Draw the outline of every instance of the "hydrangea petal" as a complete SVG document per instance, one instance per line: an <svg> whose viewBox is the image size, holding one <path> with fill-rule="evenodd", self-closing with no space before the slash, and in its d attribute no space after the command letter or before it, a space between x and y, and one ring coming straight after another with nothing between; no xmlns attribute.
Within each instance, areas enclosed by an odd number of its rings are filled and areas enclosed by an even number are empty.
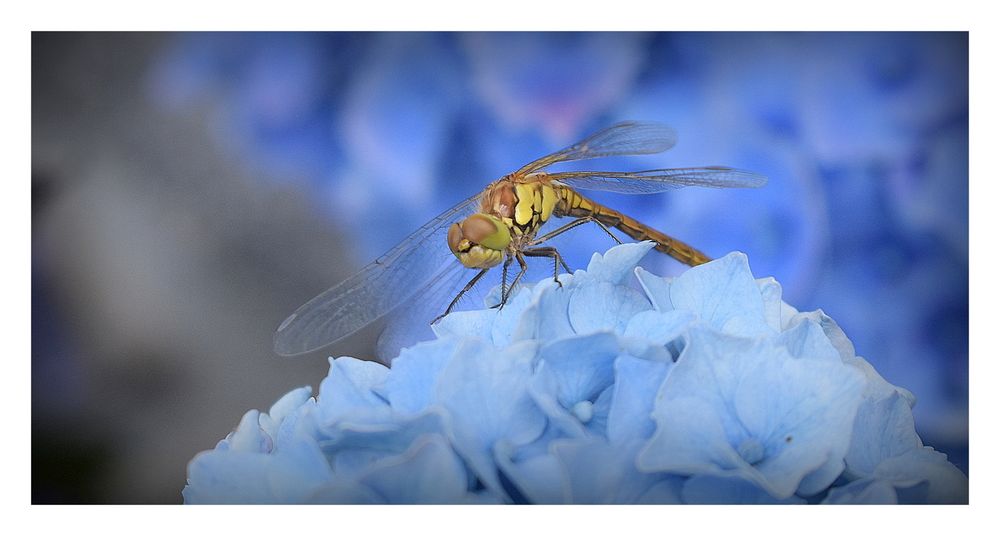
<svg viewBox="0 0 1000 536"><path fill-rule="evenodd" d="M640 464L650 469L694 473L722 474L734 471L755 482L780 499L792 495L804 477L826 463L831 453L848 443L851 426L859 403L863 379L854 369L843 364L817 360L804 361L792 358L782 346L765 339L745 339L725 336L708 330L691 330L691 342L665 381L653 413L657 426L654 436L640 456ZM683 446L688 440L701 444L693 448Z"/></svg>
<svg viewBox="0 0 1000 536"><path fill-rule="evenodd" d="M577 416L570 412L580 402L594 402L601 393L612 384L614 377L613 364L621 349L616 336L608 332L599 332L594 334L570 337L545 345L540 349L537 369L529 387L531 396L553 424L567 434L578 436L586 434L584 425Z"/></svg>
<svg viewBox="0 0 1000 536"><path fill-rule="evenodd" d="M796 325L802 322L811 322L819 325L823 331L831 345L837 350L842 360L848 360L855 357L855 348L844 332L835 321L821 310L799 313L797 312L789 317L787 324L781 329L786 330L792 329Z"/></svg>
<svg viewBox="0 0 1000 536"><path fill-rule="evenodd" d="M566 496L567 501L574 504L600 504L633 503L658 481L662 476L639 472L634 463L636 451L634 447L626 448L610 445L604 438L590 437L582 439L558 440L552 442L551 449L565 474Z"/></svg>
<svg viewBox="0 0 1000 536"><path fill-rule="evenodd" d="M317 430L318 442L337 474L342 477L351 477L362 472L371 464L388 456L398 455L403 452L420 436L427 434L441 434L445 429L439 411L428 411L421 414L410 416L401 415L391 420L382 420L370 423L338 422L336 425Z"/></svg>
<svg viewBox="0 0 1000 536"><path fill-rule="evenodd" d="M527 388L532 371L532 366L538 343L528 342L516 343L504 349L498 349L483 341L477 341L478 347L455 356L441 374L437 387L436 400L447 412L450 438L454 446L488 488L499 494L503 493L493 458L493 446L502 439L515 446L529 443L541 435L545 427L545 417L528 395Z"/></svg>
<svg viewBox="0 0 1000 536"><path fill-rule="evenodd" d="M652 308L649 302L641 292L627 287L616 288L614 284L603 281L599 281L573 290L569 303L568 312L571 325L576 333L588 333L600 330L612 330L622 332L630 319L638 313Z"/></svg>
<svg viewBox="0 0 1000 536"><path fill-rule="evenodd" d="M405 414L414 414L424 411L433 401L434 391L439 374L450 361L455 354L463 351L461 339L446 338L422 343L402 350L392 363L392 373L387 376L380 390L395 411Z"/></svg>
<svg viewBox="0 0 1000 536"><path fill-rule="evenodd" d="M242 418L238 426L225 440L226 448L234 452L266 453L271 451L272 444L272 438L265 433L259 424L260 418L260 412L257 410L249 410Z"/></svg>
<svg viewBox="0 0 1000 536"><path fill-rule="evenodd" d="M389 411L388 403L376 393L375 389L384 381L389 372L388 368L376 362L359 360L351 357L329 358L330 368L327 376L320 384L316 417L326 422L334 422L341 419L364 420L370 415L387 415Z"/></svg>
<svg viewBox="0 0 1000 536"><path fill-rule="evenodd" d="M543 286L544 282L536 286L535 298L531 305L526 308L512 337L515 340L538 340L542 341L555 340L565 337L575 335L575 331L570 323L568 310L573 282L568 280L562 287L555 285Z"/></svg>
<svg viewBox="0 0 1000 536"><path fill-rule="evenodd" d="M822 504L898 504L896 489L890 482L871 479L864 479L855 481L843 486L832 488Z"/></svg>
<svg viewBox="0 0 1000 536"><path fill-rule="evenodd" d="M634 271L642 289L655 311L662 312L666 312L674 310L670 297L671 279L660 277L650 273L641 267L636 267Z"/></svg>
<svg viewBox="0 0 1000 536"><path fill-rule="evenodd" d="M468 478L464 464L452 449L446 439L439 435L433 434L422 436L416 439L408 450L400 455L380 460L359 477L359 481L370 488L389 504L452 504L468 502L472 500L468 493Z"/></svg>
<svg viewBox="0 0 1000 536"><path fill-rule="evenodd" d="M880 399L866 398L859 409L858 417L854 421L850 448L845 457L849 473L854 478L872 476L880 463L887 459L902 455L911 450L919 448L923 445L916 433L912 413L906 400L894 391L890 396Z"/></svg>
<svg viewBox="0 0 1000 536"><path fill-rule="evenodd" d="M208 451L198 454L188 465L188 483L182 492L185 502L207 504L266 504L303 502L312 491L328 483L332 475L328 463L314 443L300 440L271 454L241 451Z"/></svg>
<svg viewBox="0 0 1000 536"><path fill-rule="evenodd" d="M927 486L925 492L904 502L916 502L928 504L968 504L968 478L956 467L947 460L947 456L929 447L923 447L907 451L902 455L884 460L875 470L874 478L891 481L898 487L909 486L926 482Z"/></svg>
<svg viewBox="0 0 1000 536"><path fill-rule="evenodd" d="M739 477L730 476L696 475L686 480L681 490L681 497L684 503L691 504L801 504L806 503L803 499L793 496L780 499L773 496L752 481Z"/></svg>
<svg viewBox="0 0 1000 536"><path fill-rule="evenodd" d="M309 400L313 389L309 386L305 386L293 390L283 396L276 402L271 407L266 414L261 414L259 420L260 426L263 431L273 438L277 438L279 429L286 418L296 413L299 408Z"/></svg>
<svg viewBox="0 0 1000 536"><path fill-rule="evenodd" d="M811 359L824 359L837 362L841 362L841 355L831 342L822 328L818 323L810 319L801 317L792 321L787 329L781 333L780 338L787 350L793 357Z"/></svg>
<svg viewBox="0 0 1000 536"><path fill-rule="evenodd" d="M653 405L656 394L673 365L673 362L663 362L651 361L622 354L614 363L615 379L611 407L608 414L607 437L612 444L618 445L633 441L648 439L655 430L655 423L652 417Z"/></svg>
<svg viewBox="0 0 1000 536"><path fill-rule="evenodd" d="M476 337L487 339L492 338L492 329L496 316L496 309L482 309L480 310L473 310L455 311L445 316L433 324L431 324L431 328L437 338L442 339L450 337Z"/></svg>
<svg viewBox="0 0 1000 536"><path fill-rule="evenodd" d="M587 268L586 273L589 277L615 285L622 285L632 273L637 265L656 244L650 241L643 241L636 243L628 243L615 246L606 251L603 255L594 253Z"/></svg>
<svg viewBox="0 0 1000 536"><path fill-rule="evenodd" d="M533 293L527 288L515 289L514 295L509 297L508 301L503 307L496 310L494 321L491 327L489 339L497 346L505 346L519 339L517 335L517 330L524 312L534 301Z"/></svg>
<svg viewBox="0 0 1000 536"><path fill-rule="evenodd" d="M640 338L648 340L650 343L664 346L674 341L682 336L690 323L694 321L695 317L691 312L673 310L666 312L662 312L651 310L645 310L632 315L624 329L624 336L630 338Z"/></svg>
<svg viewBox="0 0 1000 536"><path fill-rule="evenodd" d="M531 455L523 455L508 444L500 442L495 449L495 460L500 470L516 489L511 495L519 497L521 501L533 504L565 504L565 476L557 459L548 452L535 453ZM547 446L552 439L547 439L543 443ZM559 437L558 433L553 436Z"/></svg>
<svg viewBox="0 0 1000 536"><path fill-rule="evenodd" d="M741 253L731 253L713 262L691 268L676 278L670 286L670 300L674 309L684 309L697 313L701 319L716 329L732 334L751 336L771 332L764 315L764 302L759 288L750 271L747 256Z"/></svg>
<svg viewBox="0 0 1000 536"><path fill-rule="evenodd" d="M762 298L764 319L768 326L775 331L782 331L782 286L772 277L758 279L755 281Z"/></svg>

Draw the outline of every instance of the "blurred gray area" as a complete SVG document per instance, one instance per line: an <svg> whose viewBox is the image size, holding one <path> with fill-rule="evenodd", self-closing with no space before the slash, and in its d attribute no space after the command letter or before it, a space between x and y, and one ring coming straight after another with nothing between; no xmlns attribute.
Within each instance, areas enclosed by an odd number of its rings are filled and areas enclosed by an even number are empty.
<svg viewBox="0 0 1000 536"><path fill-rule="evenodd" d="M341 253L341 242L329 222L312 213L296 188L254 179L252 170L223 156L206 133L212 106L178 115L157 111L147 102L146 69L168 34L77 34L33 33L32 40L33 301L32 306L32 493L34 503L180 503L187 462L199 451L211 448L251 407L265 410L282 394L299 385L313 385L326 374L327 363L322 354L288 361L271 354L273 328L301 303L350 274L359 263Z"/></svg>

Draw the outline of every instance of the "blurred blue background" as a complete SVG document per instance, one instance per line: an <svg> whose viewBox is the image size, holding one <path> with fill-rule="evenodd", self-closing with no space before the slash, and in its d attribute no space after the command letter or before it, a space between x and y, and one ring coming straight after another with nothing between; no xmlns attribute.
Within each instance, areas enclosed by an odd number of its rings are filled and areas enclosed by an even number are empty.
<svg viewBox="0 0 1000 536"><path fill-rule="evenodd" d="M915 419L920 436L968 473L968 35L959 33L339 33L34 34L33 39L33 501L38 502L179 502L185 464L196 451L208 448L251 407L264 408L293 386L319 382L326 360L280 361L269 354L272 329L294 308L379 255L433 216L507 172L621 119L660 121L676 127L680 142L665 154L583 162L566 168L626 170L726 164L764 174L771 180L763 190L683 190L655 196L592 196L715 256L744 250L757 277L773 276L783 284L784 300L802 310L823 309L842 326L858 350L888 380L916 393ZM583 228L558 244L572 268L583 268L591 253L611 246L601 230ZM683 267L661 255L644 262L657 273L677 274Z"/></svg>

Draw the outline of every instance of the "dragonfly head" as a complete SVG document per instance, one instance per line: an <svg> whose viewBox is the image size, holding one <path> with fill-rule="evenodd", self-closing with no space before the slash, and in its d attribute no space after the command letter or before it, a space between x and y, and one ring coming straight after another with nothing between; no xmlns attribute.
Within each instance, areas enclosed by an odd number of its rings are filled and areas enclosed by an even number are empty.
<svg viewBox="0 0 1000 536"><path fill-rule="evenodd" d="M459 261L466 267L479 269L490 268L499 264L503 259L505 249L509 244L511 240L510 230L499 218L483 213L475 213L459 223L454 223L449 229L447 237L449 248Z"/></svg>

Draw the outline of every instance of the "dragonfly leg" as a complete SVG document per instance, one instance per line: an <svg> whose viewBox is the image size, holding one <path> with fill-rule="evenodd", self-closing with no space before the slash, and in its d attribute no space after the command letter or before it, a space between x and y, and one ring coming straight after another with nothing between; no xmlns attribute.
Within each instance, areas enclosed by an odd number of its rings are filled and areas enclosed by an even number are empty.
<svg viewBox="0 0 1000 536"><path fill-rule="evenodd" d="M442 318L450 313L463 295L474 287L474 286L486 273L490 269L483 269L472 278L450 303L445 312L440 315L431 321L432 325Z"/></svg>
<svg viewBox="0 0 1000 536"><path fill-rule="evenodd" d="M506 292L502 296L501 302L499 306L502 309L516 285L525 273L527 269L527 263L521 253L517 252L515 255L520 267L520 271L511 283Z"/></svg>
<svg viewBox="0 0 1000 536"><path fill-rule="evenodd" d="M623 243L610 231L606 225L592 216L585 216L568 223L544 235L529 242L528 246L533 246L538 245L573 228L589 222L594 222L612 238L618 245Z"/></svg>
<svg viewBox="0 0 1000 536"><path fill-rule="evenodd" d="M507 293L507 280L509 267L512 263L514 259L513 255L508 254L507 258L506 258L502 268L501 302L497 304L490 307L491 308L500 308L505 301Z"/></svg>
<svg viewBox="0 0 1000 536"><path fill-rule="evenodd" d="M568 274L571 271L563 260L561 256L554 247L540 247L531 249L523 250L524 255L535 257L548 257L553 258L554 264L554 280L561 288L562 284L558 279L558 270L560 263Z"/></svg>

